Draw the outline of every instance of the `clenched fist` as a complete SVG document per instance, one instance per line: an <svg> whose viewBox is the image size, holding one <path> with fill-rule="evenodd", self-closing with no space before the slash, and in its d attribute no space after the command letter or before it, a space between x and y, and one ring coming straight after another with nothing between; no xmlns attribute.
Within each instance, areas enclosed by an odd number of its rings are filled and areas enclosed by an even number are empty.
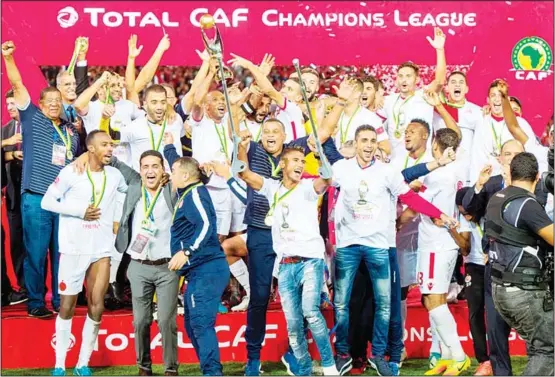
<svg viewBox="0 0 555 377"><path fill-rule="evenodd" d="M7 41L2 44L2 54L4 57L11 56L12 56L15 50L15 43L14 45L13 41Z"/></svg>

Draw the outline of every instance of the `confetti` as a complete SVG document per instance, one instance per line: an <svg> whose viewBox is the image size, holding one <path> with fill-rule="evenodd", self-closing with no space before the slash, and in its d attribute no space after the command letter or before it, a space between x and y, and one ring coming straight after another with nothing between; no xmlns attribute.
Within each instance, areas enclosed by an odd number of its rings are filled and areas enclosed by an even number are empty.
<svg viewBox="0 0 555 377"><path fill-rule="evenodd" d="M328 4L326 7L326 9L329 9L331 6L331 4Z"/></svg>
<svg viewBox="0 0 555 377"><path fill-rule="evenodd" d="M329 68L332 72L336 72L336 68L332 66L329 67Z"/></svg>
<svg viewBox="0 0 555 377"><path fill-rule="evenodd" d="M507 21L514 21L514 18L510 17L506 18L509 20Z"/></svg>
<svg viewBox="0 0 555 377"><path fill-rule="evenodd" d="M506 1L507 6L508 5L511 5L511 1Z"/></svg>
<svg viewBox="0 0 555 377"><path fill-rule="evenodd" d="M329 36L331 37L335 37L336 35L332 33L330 33Z"/></svg>
<svg viewBox="0 0 555 377"><path fill-rule="evenodd" d="M329 28L324 29L329 32L332 31L332 30L333 29Z"/></svg>
<svg viewBox="0 0 555 377"><path fill-rule="evenodd" d="M407 32L407 29L401 29L405 32Z"/></svg>
<svg viewBox="0 0 555 377"><path fill-rule="evenodd" d="M361 7L362 6L366 6L366 3L364 2L360 2Z"/></svg>
<svg viewBox="0 0 555 377"><path fill-rule="evenodd" d="M455 31L451 29L449 29L448 32L450 35L455 35Z"/></svg>
<svg viewBox="0 0 555 377"><path fill-rule="evenodd" d="M477 52L476 51L476 46L474 46L473 49L473 53Z"/></svg>
<svg viewBox="0 0 555 377"><path fill-rule="evenodd" d="M315 70L317 69L317 66L314 64L312 63L308 66L311 66L309 67Z"/></svg>
<svg viewBox="0 0 555 377"><path fill-rule="evenodd" d="M305 10L309 10L310 8L310 7L308 4L305 8Z"/></svg>

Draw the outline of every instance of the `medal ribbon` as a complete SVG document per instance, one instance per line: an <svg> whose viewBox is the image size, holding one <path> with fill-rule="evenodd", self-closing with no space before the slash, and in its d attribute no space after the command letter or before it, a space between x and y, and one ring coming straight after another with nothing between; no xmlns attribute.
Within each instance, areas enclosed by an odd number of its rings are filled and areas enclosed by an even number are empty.
<svg viewBox="0 0 555 377"><path fill-rule="evenodd" d="M490 120L490 123L492 134L494 138L494 142L497 148L496 151L498 150L500 154L501 148L501 141L503 128L502 128L500 133L498 138L497 133L495 129L494 124L492 120ZM505 125L505 122L503 122L503 126L502 127Z"/></svg>
<svg viewBox="0 0 555 377"><path fill-rule="evenodd" d="M144 207L144 216L145 220L148 218L152 221L154 222L154 218L152 214L155 204L162 190L162 187L159 187L155 194L153 199L150 203L149 196L146 189L144 185L142 187L142 192Z"/></svg>
<svg viewBox="0 0 555 377"><path fill-rule="evenodd" d="M97 199L96 193L96 189L94 181L92 178L91 173L89 168L87 168L87 176L91 184L93 193L93 198L92 203L95 208L99 205L103 198L105 192L106 184L106 172L107 171L103 170L103 179L101 192L99 197Z"/></svg>
<svg viewBox="0 0 555 377"><path fill-rule="evenodd" d="M276 167L271 157L272 156L268 156L268 161L270 162L272 171L271 173L271 177L275 177L274 178L278 176L277 174L281 171L281 168L278 163L277 169Z"/></svg>
<svg viewBox="0 0 555 377"><path fill-rule="evenodd" d="M227 141L227 139L225 134L225 130L222 124L221 129L222 127L221 132L215 121L214 123L214 127L217 133L220 144L227 159L228 154Z"/></svg>
<svg viewBox="0 0 555 377"><path fill-rule="evenodd" d="M67 153L71 152L72 144L71 136L69 135L67 127L65 129L66 133L65 137L62 132L58 126L52 120L52 124L66 148L66 155L67 157Z"/></svg>
<svg viewBox="0 0 555 377"><path fill-rule="evenodd" d="M262 129L262 125L259 129L259 130L255 138L254 139L255 142L257 142L259 141ZM248 128L248 123L245 121L243 121L245 125L245 126L247 129L251 134L252 136L252 131L251 133L249 126Z"/></svg>
<svg viewBox="0 0 555 377"><path fill-rule="evenodd" d="M343 124L344 113L342 113L341 118L339 122L340 126L340 141L342 146L345 143L351 123L354 118L358 113L361 109L361 106L358 106L354 114L350 117L345 130L344 131Z"/></svg>
<svg viewBox="0 0 555 377"><path fill-rule="evenodd" d="M162 126L162 130L159 137L157 142L155 146L154 137L154 136L151 125L149 123L147 119L147 124L149 129L150 135L149 133L151 144L152 149L158 152L163 138L167 122L165 118Z"/></svg>
<svg viewBox="0 0 555 377"><path fill-rule="evenodd" d="M480 224L476 224L476 228L480 236L480 240L483 239L483 232L481 228Z"/></svg>
<svg viewBox="0 0 555 377"><path fill-rule="evenodd" d="M410 99L415 95L413 94L408 97L402 102L397 111L397 115L395 112L395 107L396 107L399 100L400 98L401 100L401 95L398 96L394 104L393 109L393 119L396 127L395 128L395 132L400 132L398 130L400 125L399 120L400 122L400 118L401 110L405 104L407 104Z"/></svg>
<svg viewBox="0 0 555 377"><path fill-rule="evenodd" d="M442 91L441 93L440 91L440 98L441 102L453 108L455 108L459 109L464 107L465 103L461 104L458 104L449 102Z"/></svg>
<svg viewBox="0 0 555 377"><path fill-rule="evenodd" d="M280 197L278 199L278 193L283 184L280 184L280 186L274 195L273 204L272 204L266 217L270 217L273 216L274 211L278 204L290 194L298 185L290 189L286 192Z"/></svg>
<svg viewBox="0 0 555 377"><path fill-rule="evenodd" d="M418 164L419 162L423 157L425 153L425 151L414 163L412 166L414 166ZM409 155L407 155L406 158L404 166L404 169L406 169L408 164Z"/></svg>
<svg viewBox="0 0 555 377"><path fill-rule="evenodd" d="M199 186L204 185L200 182L196 184L195 184L186 190L181 196L175 206L174 211L172 217L172 224L173 224L177 211L179 207L184 199L184 198L190 191Z"/></svg>

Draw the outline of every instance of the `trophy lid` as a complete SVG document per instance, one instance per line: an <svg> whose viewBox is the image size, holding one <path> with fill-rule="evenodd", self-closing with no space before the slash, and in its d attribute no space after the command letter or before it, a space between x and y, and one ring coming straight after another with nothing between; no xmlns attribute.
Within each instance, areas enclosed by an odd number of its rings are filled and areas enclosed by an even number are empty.
<svg viewBox="0 0 555 377"><path fill-rule="evenodd" d="M205 29L209 29L214 27L215 25L215 21L213 16L209 14L204 14L200 19L199 23L200 23L201 28Z"/></svg>

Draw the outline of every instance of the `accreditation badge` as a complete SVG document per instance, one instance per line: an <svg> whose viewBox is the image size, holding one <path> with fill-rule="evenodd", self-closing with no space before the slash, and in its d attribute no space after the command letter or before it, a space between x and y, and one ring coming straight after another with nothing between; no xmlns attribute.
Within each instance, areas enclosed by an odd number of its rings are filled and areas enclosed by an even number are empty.
<svg viewBox="0 0 555 377"><path fill-rule="evenodd" d="M61 145L53 144L52 157L51 163L54 165L61 166L65 166L66 160L67 150L65 146Z"/></svg>
<svg viewBox="0 0 555 377"><path fill-rule="evenodd" d="M138 254L142 254L145 250L147 246L150 241L150 236L141 230L137 235L131 244L130 250Z"/></svg>
<svg viewBox="0 0 555 377"><path fill-rule="evenodd" d="M148 220L143 220L142 224L141 225L141 232L149 235L150 238L155 237L158 229L157 228L153 222L147 219Z"/></svg>

